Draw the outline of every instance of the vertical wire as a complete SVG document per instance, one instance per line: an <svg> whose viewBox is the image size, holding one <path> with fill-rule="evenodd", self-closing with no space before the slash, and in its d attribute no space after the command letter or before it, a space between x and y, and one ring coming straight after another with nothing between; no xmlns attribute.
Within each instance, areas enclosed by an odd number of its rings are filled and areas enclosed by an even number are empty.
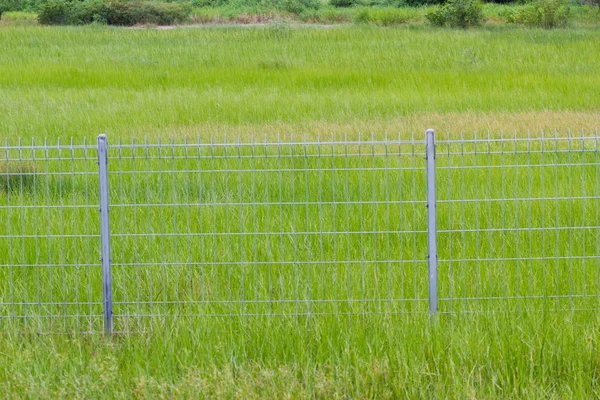
<svg viewBox="0 0 600 400"><path fill-rule="evenodd" d="M61 254L60 258L61 266L61 283L63 294L63 326L66 332L67 326L67 298L65 262L65 242L64 220L63 216L64 212L63 191L62 164L62 147L60 142L60 138L58 138L58 170L59 180L59 218L61 241Z"/></svg>
<svg viewBox="0 0 600 400"><path fill-rule="evenodd" d="M6 163L6 167L5 171L6 175L7 207L7 225L6 227L8 236L9 252L9 280L11 303L11 315L14 323L15 317L15 297L13 279L13 269L14 265L12 245L11 212L11 187L10 183L11 179L10 173L9 154L9 145L8 138L6 138L5 145Z"/></svg>
<svg viewBox="0 0 600 400"><path fill-rule="evenodd" d="M346 267L347 271L347 291L348 311L349 315L352 308L351 304L351 243L350 226L349 209L350 205L349 190L349 166L348 143L347 133L344 134L345 160L345 179L346 219L346 225L347 261Z"/></svg>
<svg viewBox="0 0 600 400"><path fill-rule="evenodd" d="M528 232L529 236L529 297L533 299L533 260L532 260L534 256L533 251L533 236L532 207L533 203L532 198L532 184L531 182L532 178L531 169L532 171L531 150L531 140L530 129L527 133L528 137L527 145L528 159L527 165L528 177L528 224L527 224L529 228ZM543 241L542 246L543 248ZM543 199L542 202L543 205Z"/></svg>
<svg viewBox="0 0 600 400"><path fill-rule="evenodd" d="M361 276L361 290L362 312L364 318L365 313L365 267L364 262L365 258L363 242L364 242L364 232L363 201L363 176L362 145L361 134L359 131L358 136L358 147L359 183L359 207L360 233L359 237L360 243L359 248L360 246L359 256L360 254Z"/></svg>
<svg viewBox="0 0 600 400"><path fill-rule="evenodd" d="M452 201L452 176L451 174L452 158L450 150L451 146L450 142L450 130L447 134L448 143L446 144L447 152L447 195L448 201L447 205L448 209L448 228L449 258L449 293L450 303L449 305L450 313L453 313L454 299L454 288L453 255L453 235L454 229L452 229L453 223L453 214L452 210L454 202Z"/></svg>
<svg viewBox="0 0 600 400"><path fill-rule="evenodd" d="M335 187L335 174L336 170L335 161L335 148L334 144L335 140L333 132L331 135L331 179L332 201L332 217L333 225L332 229L333 235L333 270L334 268L333 285L336 291L337 292L337 276L338 272L337 259L337 205ZM336 294L335 299L335 314L337 315L339 311L339 306L338 302L337 293Z"/></svg>
<svg viewBox="0 0 600 400"><path fill-rule="evenodd" d="M283 210L283 176L281 160L281 137L278 131L277 138L277 155L278 159L279 181L279 216L280 214L279 223L280 255L279 257L281 262L279 266L280 270L281 296L281 314L285 316L285 274L286 270L284 260L285 262L284 234L283 236L283 221L284 217Z"/></svg>
<svg viewBox="0 0 600 400"><path fill-rule="evenodd" d="M203 208L204 194L202 176L203 172L202 167L202 163L201 142L200 135L198 135L197 140L198 147L197 148L198 152L197 163L198 203L199 225L200 241L201 263L200 273L201 271L201 301L204 307L206 304L205 279L206 252L205 249L205 236L203 218ZM203 306L203 311L207 311L204 308ZM215 283L215 287L219 286Z"/></svg>
<svg viewBox="0 0 600 400"><path fill-rule="evenodd" d="M241 138L238 134L238 166L240 178L239 189L239 210L240 226L239 241L241 260L241 291L242 313L245 317L246 314L245 287L245 264L244 259L245 255L244 234L243 200L243 168L241 152Z"/></svg>
<svg viewBox="0 0 600 400"><path fill-rule="evenodd" d="M462 246L461 253L462 261L461 261L463 272L463 304L464 308L463 311L465 314L468 310L467 298L468 296L467 290L468 284L467 269L466 238L465 215L465 166L464 141L463 132L460 130L461 154L461 236Z"/></svg>
<svg viewBox="0 0 600 400"><path fill-rule="evenodd" d="M402 229L404 221L403 195L404 195L403 189L404 181L404 172L402 158L402 147L401 134L399 130L398 135L398 156L400 180L399 185L399 225L398 230ZM400 266L401 272L401 288L402 310L402 314L404 314L406 310L406 274L405 267L409 264L404 262L404 245L402 232L399 233L399 247L400 259L402 262Z"/></svg>
<svg viewBox="0 0 600 400"><path fill-rule="evenodd" d="M215 186L215 150L214 137L211 133L210 138L211 164L211 176L213 212L213 258L212 265L213 275L216 275L215 296L215 300L216 304L219 304L219 286L220 282L219 267L219 263L217 263L218 257L217 253L218 249L217 244L217 194Z"/></svg>
<svg viewBox="0 0 600 400"><path fill-rule="evenodd" d="M271 203L269 197L269 163L267 141L267 136L265 132L264 139L264 148L265 164L264 168L265 176L265 206L266 228L265 236L267 241L267 260L268 282L268 292L269 312L269 316L273 313L272 297L272 279L271 275L272 273L271 258L272 254L271 243L271 235L269 211Z"/></svg>
<svg viewBox="0 0 600 400"><path fill-rule="evenodd" d="M215 300L216 304L219 304L219 292L218 290L220 282L219 269L219 265L217 262L218 257L217 232L217 204L215 181L215 170L214 137L211 133L211 187L212 195L213 217L213 250L212 265L213 275L216 275L215 294Z"/></svg>
<svg viewBox="0 0 600 400"><path fill-rule="evenodd" d="M596 250L595 254L597 255L600 254L600 212L599 210L600 206L599 201L600 194L599 189L600 185L599 178L599 163L600 161L598 157L598 129L596 129L594 140L595 140L595 201L596 219L595 223L596 237ZM595 257L596 261L596 297L600 296L599 295L600 283L600 257Z"/></svg>
<svg viewBox="0 0 600 400"><path fill-rule="evenodd" d="M388 313L392 313L391 300L391 279L390 275L391 271L391 239L390 204L389 175L389 153L388 134L386 130L384 139L385 141L385 188L386 210L386 224L387 252L387 299Z"/></svg>
<svg viewBox="0 0 600 400"><path fill-rule="evenodd" d="M506 179L505 172L505 149L504 134L501 130L501 177L502 187L501 216L502 221L501 224L501 233L502 237L501 242L501 258L503 262L506 258L505 247L505 238L506 234L505 229L505 204L506 200L505 189L505 183ZM507 304L508 302L509 292L508 283L505 290L505 300ZM505 305L508 306L508 304Z"/></svg>
<svg viewBox="0 0 600 400"><path fill-rule="evenodd" d="M19 136L18 142L19 164L20 195L21 199L21 208L20 212L21 218L21 243L22 259L24 264L27 258L25 252L25 222L24 218L25 210L25 197L23 183L23 178L24 170L23 172L22 149L22 141ZM23 266L23 276L24 302L23 313L24 317L25 329L29 328L28 314L27 310L28 304L27 275L26 270L30 268Z"/></svg>
<svg viewBox="0 0 600 400"><path fill-rule="evenodd" d="M518 155L516 131L515 129L513 134L514 146L514 164L515 178L514 189L515 217L515 288L515 294L516 310L519 311L519 264L520 260L519 255L519 238L520 234L519 225L519 216L518 212L519 208L519 203L520 197L519 186L518 163L519 165Z"/></svg>
<svg viewBox="0 0 600 400"><path fill-rule="evenodd" d="M372 193L373 215L373 253L374 265L373 263L374 274L375 294L373 299L370 299L376 304L380 307L379 297L378 276L378 268L377 245L377 195L376 191L377 187L376 183L375 166L375 152L374 145L375 141L374 134L372 131L371 136L372 164Z"/></svg>
<svg viewBox="0 0 600 400"><path fill-rule="evenodd" d="M555 256L555 262L556 274L555 278L556 294L556 306L558 312L559 302L559 230L559 223L560 225L559 216L559 179L558 158L559 156L558 149L557 132L555 128L554 133L554 146L555 170L556 184L555 191L556 189L555 202L556 206L555 213L555 226L556 240L555 247L556 251Z"/></svg>
<svg viewBox="0 0 600 400"><path fill-rule="evenodd" d="M546 283L547 279L547 273L545 251L545 236L546 232L545 225L545 220L546 216L545 209L546 200L545 193L545 172L546 168L545 159L545 149L546 145L544 135L544 130L541 130L541 199L541 254L543 277L543 287L544 309L546 305L546 301L548 296Z"/></svg>
<svg viewBox="0 0 600 400"><path fill-rule="evenodd" d="M311 315L312 298L311 281L311 264L312 260L311 249L310 227L309 222L310 222L309 213L309 187L308 183L309 179L308 170L309 170L308 157L307 141L305 132L303 141L304 155L305 177L305 186L306 202L305 209L306 231L307 259L307 282L308 290L307 294L308 298L308 315Z"/></svg>
<svg viewBox="0 0 600 400"><path fill-rule="evenodd" d="M138 208L137 199L137 164L135 156L136 149L134 136L132 137L131 144L132 163L133 195L133 220L134 238L135 260L136 288L136 306L138 327L141 325L141 313L140 304L141 300L140 289L140 268L139 245L138 217L137 212Z"/></svg>
<svg viewBox="0 0 600 400"><path fill-rule="evenodd" d="M285 315L285 274L286 270L284 260L285 262L285 249L283 243L283 173L281 165L281 133L277 132L277 165L279 172L279 257L280 261L279 268L279 274L281 286L281 315Z"/></svg>
<svg viewBox="0 0 600 400"><path fill-rule="evenodd" d="M37 174L34 170L33 179L33 214L35 234L35 268L37 300L37 321L38 331L41 330L41 295L39 263L40 252L39 245L39 237L37 213L38 208L37 199ZM36 163L36 151L37 149L34 138L32 138L32 162L35 169Z"/></svg>
<svg viewBox="0 0 600 400"><path fill-rule="evenodd" d="M124 205L123 178L122 148L121 138L120 136L118 140L119 174L119 196L121 205L120 210L121 234L121 263L126 263L125 252L125 214L124 216L125 209ZM123 294L125 312L124 319L124 325L125 331L128 331L129 315L129 304L127 300L127 285L126 268L122 267L121 269Z"/></svg>
<svg viewBox="0 0 600 400"><path fill-rule="evenodd" d="M149 263L152 263L152 245L151 236L152 228L151 224L152 218L151 211L150 188L149 152L149 147L147 137L144 138L145 160L146 188L147 216L147 243L148 253L147 255ZM149 315L154 315L155 303L157 299L154 298L154 290L152 276L152 269L149 268L148 278L149 292Z"/></svg>
<svg viewBox="0 0 600 400"><path fill-rule="evenodd" d="M186 222L187 230L187 254L186 261L188 273L189 292L185 301L187 304L187 310L189 313L190 325L193 320L192 316L193 312L194 299L193 295L194 289L193 270L191 256L191 246L192 248L191 238L192 234L191 229L190 193L189 154L189 148L187 136L184 136L185 162L185 183L186 181L185 194Z"/></svg>
<svg viewBox="0 0 600 400"><path fill-rule="evenodd" d="M176 314L177 318L180 314L180 308L179 283L181 267L179 263L179 258L177 242L178 237L177 222L177 213L179 205L179 200L177 195L176 182L175 149L174 138L172 135L171 140L171 151L172 161L171 165L172 189L172 197L171 201L173 205L173 257L175 269L175 292Z"/></svg>
<svg viewBox="0 0 600 400"><path fill-rule="evenodd" d="M412 223L413 231L413 269L414 293L415 299L420 300L418 289L418 280L417 278L418 274L417 251L417 212L415 200L417 198L416 191L416 180L415 151L415 147L414 130L411 134L411 157L412 163L411 167L412 179L412 197L413 219Z"/></svg>
<svg viewBox="0 0 600 400"><path fill-rule="evenodd" d="M581 227L586 226L586 209L585 205L586 193L586 184L585 186L586 178L585 179L587 169L585 160L586 158L585 149L585 132L582 128L581 135L582 141L581 145L582 149L582 155L581 153L582 163L581 186L582 190L581 195L582 220ZM586 243L587 233L585 228L583 228L582 251L582 261L583 283L583 298L587 297L587 292L586 261Z"/></svg>
<svg viewBox="0 0 600 400"><path fill-rule="evenodd" d="M259 286L258 267L259 269L257 251L257 216L256 193L255 170L256 172L255 157L255 141L253 133L251 141L251 200L253 216L253 267L254 277L255 299L255 305L256 315L260 315L259 308L260 303L259 294Z"/></svg>
<svg viewBox="0 0 600 400"><path fill-rule="evenodd" d="M573 183L572 170L573 170L571 142L572 142L571 130L568 128L568 159L569 181L569 250L569 290L570 306L572 311L574 306L573 299Z"/></svg>
<svg viewBox="0 0 600 400"><path fill-rule="evenodd" d="M295 188L295 156L294 147L295 149L293 131L290 135L291 158L292 166L291 171L292 175L291 179L292 203L292 222L293 220L292 232L294 251L293 258L295 290L295 314L298 315L299 313L299 303L300 299L299 293L298 268L297 247L298 247L296 215Z"/></svg>
<svg viewBox="0 0 600 400"><path fill-rule="evenodd" d="M479 191L478 174L479 176L477 144L478 146L477 137L477 131L474 131L474 139L473 143L474 161L475 167L474 171L475 177L474 181L475 197L474 195L475 202L473 203L475 208L475 227L476 225L475 234L475 270L477 286L476 287L476 297L481 298L480 290L481 286L480 266L479 247L479 233L480 229L479 218Z"/></svg>
<svg viewBox="0 0 600 400"><path fill-rule="evenodd" d="M73 255L75 275L75 291L76 323L78 330L80 327L80 313L79 290L79 257L77 241L78 234L77 223L77 208L73 208L73 214L76 214L73 218L74 238ZM77 198L76 196L77 192L75 184L75 153L73 139L71 136L71 175L72 179L71 184L73 206L77 205ZM88 259L87 263L89 263Z"/></svg>
<svg viewBox="0 0 600 400"><path fill-rule="evenodd" d="M167 279L166 272L165 243L164 202L163 179L163 160L161 139L159 135L158 140L158 148L159 172L158 176L159 180L159 196L160 194L159 205L160 234L161 242L161 263L162 281L163 303L163 317L166 328L167 308L167 292L166 285Z"/></svg>
<svg viewBox="0 0 600 400"><path fill-rule="evenodd" d="M51 197L50 190L50 186L49 159L47 139L46 138L44 143L45 151L46 177L46 188L47 204L46 204L48 233L47 240L48 263L49 277L49 301L50 307L52 307L53 302L53 274L52 255L51 236L52 238L51 229L51 222L52 222L50 210L50 204ZM12 281L12 274L11 279Z"/></svg>
<svg viewBox="0 0 600 400"><path fill-rule="evenodd" d="M320 261L323 264L316 264L320 267L321 273L321 278L322 296L321 300L322 310L323 314L325 311L325 284L324 286L325 279L324 272L325 268L323 246L323 205L322 207L323 199L323 190L322 171L321 148L321 135L322 134L318 133L318 146L317 144L318 157L317 161L318 165L317 169L319 174L318 181L319 192L318 196L319 210L319 233Z"/></svg>
<svg viewBox="0 0 600 400"><path fill-rule="evenodd" d="M89 328L90 332L93 331L93 293L91 283L92 272L91 267L92 260L91 255L91 245L90 230L89 213L90 209L89 200L89 189L88 160L88 156L87 140L84 136L84 159L85 185L85 233L88 238L87 241L87 255L88 265L87 269L88 281L88 295L89 317Z"/></svg>
<svg viewBox="0 0 600 400"><path fill-rule="evenodd" d="M231 239L230 216L230 207L229 184L229 157L227 153L228 145L227 135L225 132L224 137L224 143L223 150L224 148L225 171L225 221L227 229L226 236L227 260L227 269L228 291L228 303L226 303L228 310L231 304L233 293L232 294L231 275L231 264L232 260L231 255ZM254 138L252 138L252 157L254 157Z"/></svg>
<svg viewBox="0 0 600 400"><path fill-rule="evenodd" d="M491 173L492 169L491 144L491 133L488 129L487 136L488 158L488 192L490 200L492 199L492 177ZM488 240L489 244L489 259L493 260L493 238L492 229L494 224L493 222L492 201L488 202L489 218ZM494 262L495 261L490 261L489 270L489 305L491 310L493 307L493 272Z"/></svg>

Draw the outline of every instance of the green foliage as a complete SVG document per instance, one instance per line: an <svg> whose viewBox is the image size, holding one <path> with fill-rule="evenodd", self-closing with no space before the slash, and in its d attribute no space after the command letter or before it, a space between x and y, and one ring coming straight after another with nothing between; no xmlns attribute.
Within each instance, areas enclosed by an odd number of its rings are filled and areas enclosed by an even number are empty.
<svg viewBox="0 0 600 400"><path fill-rule="evenodd" d="M350 7L354 5L355 5L355 0L329 0L329 4L334 7L338 7L342 8L346 7Z"/></svg>
<svg viewBox="0 0 600 400"><path fill-rule="evenodd" d="M426 18L432 25L441 26L447 26L465 28L479 25L483 18L482 7L478 0L448 0L443 6L427 14Z"/></svg>
<svg viewBox="0 0 600 400"><path fill-rule="evenodd" d="M106 20L109 25L113 25L130 26L138 24L146 24L171 25L175 23L184 21L189 15L192 7L188 4L178 3L129 2L118 1L116 2L105 3L106 9Z"/></svg>
<svg viewBox="0 0 600 400"><path fill-rule="evenodd" d="M549 29L566 27L569 21L570 9L569 5L563 0L538 0L520 9L508 8L501 12L501 16L505 22L519 24L534 27Z"/></svg>
<svg viewBox="0 0 600 400"><path fill-rule="evenodd" d="M38 23L45 25L55 25L68 24L71 13L71 3L67 2L63 0L51 0L41 6L38 16Z"/></svg>
<svg viewBox="0 0 600 400"><path fill-rule="evenodd" d="M24 0L0 0L0 19L4 13L10 11L21 11L25 9L25 4Z"/></svg>
<svg viewBox="0 0 600 400"><path fill-rule="evenodd" d="M113 1L90 1L84 2L60 0L51 0L41 6L38 19L41 24L48 25L80 25L94 23L106 23L110 25L132 26L138 24L147 24L168 25L186 20L192 10L188 4L176 3L135 2Z"/></svg>

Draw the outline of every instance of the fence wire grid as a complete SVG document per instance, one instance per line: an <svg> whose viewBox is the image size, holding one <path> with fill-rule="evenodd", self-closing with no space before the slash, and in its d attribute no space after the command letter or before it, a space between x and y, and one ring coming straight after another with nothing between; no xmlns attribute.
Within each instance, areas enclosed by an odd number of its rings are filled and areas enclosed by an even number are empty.
<svg viewBox="0 0 600 400"><path fill-rule="evenodd" d="M428 212L435 210L437 246L435 309L441 313L459 313L548 309L573 310L597 308L600 292L600 278L598 130L590 133L531 133L450 135L435 140L435 202L428 208L426 137L362 136L355 140L319 137L315 140L284 138L158 141L109 139L106 161L110 223L110 260L102 260L99 148L97 142L5 143L0 149L0 321L21 323L26 329L100 331L105 327L106 300L102 261L110 261L111 323L116 331L130 331L150 320L193 319L206 317L398 314L427 313L431 306L429 262Z"/></svg>

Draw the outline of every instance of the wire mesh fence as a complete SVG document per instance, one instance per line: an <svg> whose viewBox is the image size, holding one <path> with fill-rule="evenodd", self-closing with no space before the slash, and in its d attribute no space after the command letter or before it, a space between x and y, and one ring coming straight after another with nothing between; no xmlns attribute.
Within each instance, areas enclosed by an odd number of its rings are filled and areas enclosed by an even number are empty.
<svg viewBox="0 0 600 400"><path fill-rule="evenodd" d="M308 139L282 138L159 141L109 141L108 157L99 160L97 143L4 143L0 163L0 319L20 323L27 329L102 331L107 302L102 289L108 287L112 296L110 318L116 331L132 331L151 320L194 319L206 317L398 314L427 313L431 303L428 210L437 222L436 309L445 313L539 309L571 310L597 307L600 291L598 184L598 134L572 133L454 136L436 140L435 181L437 200L428 208L426 138L380 136ZM99 162L106 162L110 221L110 257L102 259ZM106 264L110 264L110 285L106 281Z"/></svg>

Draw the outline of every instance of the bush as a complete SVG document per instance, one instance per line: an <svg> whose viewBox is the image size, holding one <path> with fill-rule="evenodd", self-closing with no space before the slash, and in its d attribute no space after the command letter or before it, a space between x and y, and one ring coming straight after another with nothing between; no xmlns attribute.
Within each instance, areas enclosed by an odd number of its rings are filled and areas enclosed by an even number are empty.
<svg viewBox="0 0 600 400"><path fill-rule="evenodd" d="M188 4L176 3L129 2L111 2L104 4L107 6L106 13L106 22L110 25L132 26L138 24L146 24L171 25L177 22L183 22L189 15L192 7Z"/></svg>
<svg viewBox="0 0 600 400"><path fill-rule="evenodd" d="M0 19L5 12L14 11L21 11L25 9L25 6L24 1L20 0L0 0Z"/></svg>
<svg viewBox="0 0 600 400"><path fill-rule="evenodd" d="M464 28L472 26L476 26L480 24L483 18L482 7L480 3L476 0L449 0L438 9L427 14L426 18L432 25L441 26L448 26Z"/></svg>
<svg viewBox="0 0 600 400"><path fill-rule="evenodd" d="M562 0L538 0L517 11L513 10L505 12L503 16L506 22L548 29L566 27L569 21L570 9L566 2Z"/></svg>
<svg viewBox="0 0 600 400"><path fill-rule="evenodd" d="M70 7L71 9L71 4L63 0L51 0L41 6L38 16L38 23L45 25L55 25L68 24L71 12Z"/></svg>
<svg viewBox="0 0 600 400"><path fill-rule="evenodd" d="M192 10L190 4L173 3L132 2L112 1L89 1L85 2L62 0L51 0L41 6L38 19L41 24L48 25L76 25L89 24L94 22L105 23L112 25L131 26L138 24L146 24L169 25L186 20Z"/></svg>
<svg viewBox="0 0 600 400"><path fill-rule="evenodd" d="M329 0L329 4L334 7L346 8L355 5L355 0Z"/></svg>

